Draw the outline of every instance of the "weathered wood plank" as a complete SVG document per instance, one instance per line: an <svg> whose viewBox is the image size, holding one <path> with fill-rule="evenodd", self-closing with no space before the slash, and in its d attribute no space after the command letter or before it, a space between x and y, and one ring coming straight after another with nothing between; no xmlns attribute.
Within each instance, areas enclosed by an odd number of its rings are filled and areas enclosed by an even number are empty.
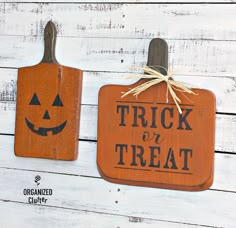
<svg viewBox="0 0 236 228"><path fill-rule="evenodd" d="M2 200L7 200L27 203L29 197L23 194L24 188L37 188L36 182L34 182L36 174L40 174L41 178L40 184L38 188L49 188L53 190L53 196L46 196L48 206L54 206L72 209L77 209L81 210L130 216L150 218L167 221L206 225L217 227L234 227L236 223L236 217L233 215L236 208L236 194L227 192L215 191L209 190L201 192L186 192L147 188L141 187L124 186L109 183L101 179L44 173L4 169L0 168L1 181L0 190ZM5 190L10 188L10 191Z"/></svg>
<svg viewBox="0 0 236 228"><path fill-rule="evenodd" d="M231 152L236 153L236 140L235 142L236 134L236 116L226 115L219 115L219 113L216 117L216 135L215 150L220 151L227 152ZM79 139L97 140L97 106L82 105L81 109L80 124L80 134ZM15 124L15 111L2 111L1 109L0 114L1 118L0 119L0 134L14 134ZM15 107L15 102L14 105Z"/></svg>
<svg viewBox="0 0 236 228"><path fill-rule="evenodd" d="M96 162L96 142L89 142L79 141L79 147L78 160L70 162L60 161L56 161L45 159L24 158L15 156L13 147L14 143L14 136L0 136L0 149L1 153L0 160L0 167L4 167L8 168L17 169L32 170L42 172L46 172L61 173L81 176L100 177L100 175L98 172ZM236 159L236 155L225 154L221 154L215 153L215 169L213 186L211 188L213 189L229 191L236 191L236 180L235 182L236 169L235 165Z"/></svg>
<svg viewBox="0 0 236 228"><path fill-rule="evenodd" d="M107 73L87 72L84 74L82 98L82 104L91 104L89 105L82 105L81 113L80 138L85 139L96 140L97 136L97 106L98 92L100 87L106 84L129 84L135 81L126 79L127 74L117 73ZM227 113L236 113L235 84L235 80L232 78L208 77L194 77L178 76L177 79L199 86L201 88L206 88L215 92L217 99L217 111ZM13 69L0 69L0 117L0 133L9 134L14 134L15 122L15 101L16 83L17 71ZM216 144L215 149L219 151L230 152L236 152L236 116L232 115L218 115L216 121L217 121L216 130Z"/></svg>
<svg viewBox="0 0 236 228"><path fill-rule="evenodd" d="M233 98L236 96L236 82L235 78L225 77L218 77L196 76L185 76L177 75L173 77L175 80L182 81L191 85L197 88L208 89L215 93L216 97L217 104L217 112L232 113L236 113L236 99ZM86 104L97 105L98 99L98 93L100 88L105 85L110 84L131 85L139 79L133 79L127 78L132 74L126 73L104 72L85 72L84 71L82 104ZM1 104L2 110L12 110L16 107L10 104L15 101L16 97L16 91L17 69L6 69L0 68L0 101L4 102L6 105Z"/></svg>
<svg viewBox="0 0 236 228"><path fill-rule="evenodd" d="M52 19L58 25L59 35L65 36L84 37L112 37L145 38L162 37L166 39L193 39L236 40L236 27L234 26L236 5L230 4L148 4L124 4L120 3L113 4L109 4L112 0L104 0L107 4L98 4L91 0L86 0L81 2L94 2L91 4L72 4L77 0L72 0L70 4L64 4L62 0L58 0L62 4L44 4L37 0L35 0L40 3L1 3L0 26L0 35L19 35L42 36L44 27L48 20ZM134 1L121 0L121 2L132 2ZM151 23L156 20L159 23Z"/></svg>
<svg viewBox="0 0 236 228"><path fill-rule="evenodd" d="M227 152L231 152L236 153L236 144L235 140L236 136L236 116L224 115L216 115L216 135L215 150L220 151ZM97 140L97 106L84 105L81 107L80 128L80 139ZM15 112L7 111L0 111L1 118L0 119L0 134L14 134L15 124Z"/></svg>
<svg viewBox="0 0 236 228"><path fill-rule="evenodd" d="M176 4L172 5L164 4L75 4L81 0L73 0L69 3L63 3L62 0L51 0L53 4L33 3L0 3L0 67L18 67L35 64L41 60L43 49L42 37L44 26L48 20L52 19L57 23L59 34L57 53L58 59L62 64L88 70L100 71L127 72L129 67L135 65L142 65L146 63L148 45L151 38L159 36L167 39L170 46L170 64L179 75L188 74L200 75L197 77L179 77L194 84L196 78L196 83L203 87L212 89L217 95L217 112L235 113L235 83L234 79L236 67L234 61L236 49L235 5L216 5L206 4L186 5ZM6 167L0 169L0 193L2 199L27 203L27 198L22 192L24 188L37 187L34 181L35 175L39 174L42 178L40 187L52 188L54 193L48 202L48 207L33 207L29 205L19 208L7 210L12 203L0 202L0 213L5 218L1 220L1 225L25 226L32 227L40 224L44 226L52 219L58 226L93 225L97 227L144 227L148 224L154 226L158 225L170 227L169 223L159 224L158 220L179 222L181 227L187 224L206 225L217 227L235 227L236 221L234 214L236 207L235 155L216 153L215 166L215 182L211 189L224 190L219 192L213 190L196 193L183 192L115 185L100 179L96 165L96 142L80 142L78 161L70 162L15 157L13 152L14 136L0 136L0 167ZM117 73L115 81L112 73L91 73L85 74L88 78L84 85L85 92L83 99L83 106L81 118L81 133L80 138L96 140L97 110L97 91L102 84L119 82L118 76L122 75ZM232 115L217 115L216 149L222 151L236 152L236 117ZM11 96L0 105L0 130L3 125L3 133L14 134L15 104L14 94L11 102ZM6 91L11 94L15 81L16 75L15 71ZM21 222L17 222L12 215L16 214ZM5 82L1 77L0 70L0 84ZM162 23L151 23L154 19ZM128 220L141 222L132 224ZM5 217L11 220L8 224ZM219 77L217 76L228 76L228 78ZM56 1L62 3L54 5ZM25 216L28 211L29 217ZM114 215L103 215L106 213Z"/></svg>
<svg viewBox="0 0 236 228"><path fill-rule="evenodd" d="M9 202L0 201L1 227L8 228L15 228L13 227L22 228L39 228L64 227L71 228L86 227L107 228L116 227L140 228L145 227L156 228L157 226L162 227L170 228L181 227L195 227L195 225L168 222L160 221L152 219L148 219L141 217L136 217L119 215L115 215L100 213L95 213L87 211L82 211L78 209L72 210L66 208L62 208L50 207L38 205L35 206L23 203Z"/></svg>
<svg viewBox="0 0 236 228"><path fill-rule="evenodd" d="M68 38L60 37L57 42L56 55L58 60L61 64L89 71L102 71L125 72L131 72L130 66L136 66L145 65L147 61L148 48L150 39L131 39L87 38ZM169 65L177 74L188 75L228 76L235 77L236 67L234 60L236 51L236 41L217 41L195 40L167 40L169 47ZM43 51L43 41L41 37L27 36L0 36L0 67L20 67L34 65L38 63L42 59Z"/></svg>

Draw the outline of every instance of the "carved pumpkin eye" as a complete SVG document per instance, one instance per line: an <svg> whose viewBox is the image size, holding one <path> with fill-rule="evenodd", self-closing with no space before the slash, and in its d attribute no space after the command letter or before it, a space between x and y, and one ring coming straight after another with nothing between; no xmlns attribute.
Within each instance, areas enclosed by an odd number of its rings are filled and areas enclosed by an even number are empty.
<svg viewBox="0 0 236 228"><path fill-rule="evenodd" d="M63 104L60 98L59 94L58 93L52 105L53 106L63 106Z"/></svg>
<svg viewBox="0 0 236 228"><path fill-rule="evenodd" d="M32 98L29 104L30 105L41 105L39 100L36 94L37 93L34 93Z"/></svg>

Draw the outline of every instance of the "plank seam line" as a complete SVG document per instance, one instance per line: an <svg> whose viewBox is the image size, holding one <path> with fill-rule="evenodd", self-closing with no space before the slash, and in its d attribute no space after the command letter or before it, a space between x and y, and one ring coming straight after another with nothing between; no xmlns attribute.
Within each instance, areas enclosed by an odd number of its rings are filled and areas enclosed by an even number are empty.
<svg viewBox="0 0 236 228"><path fill-rule="evenodd" d="M235 152L231 152L215 150L215 153L218 154L232 155L236 155L236 154ZM91 143L95 143L96 145L97 141L98 140L89 139L81 138L79 139L78 140L78 141ZM0 136L10 136L14 137L14 134L2 133L0 133Z"/></svg>
<svg viewBox="0 0 236 228"><path fill-rule="evenodd" d="M0 166L0 169L14 170L18 171L33 172L37 172L44 173L60 175L71 176L86 178L98 179L102 180L102 178L98 176L99 177L93 176L84 175L74 174L70 174L61 172L45 171L41 170L43 171L37 170L28 169L18 168L13 168Z"/></svg>
<svg viewBox="0 0 236 228"><path fill-rule="evenodd" d="M90 142L97 143L97 140L89 139L80 138L78 141L86 142Z"/></svg>
<svg viewBox="0 0 236 228"><path fill-rule="evenodd" d="M4 167L0 167L0 169L4 169L18 171L31 172L44 173L58 175L72 176L85 178L89 178L101 180L105 180L103 178L94 176L81 175L73 174L63 173L48 171L33 170L29 169L15 168ZM209 191L217 191L227 193L236 193L236 191L226 190L219 189L215 189L209 188Z"/></svg>
<svg viewBox="0 0 236 228"><path fill-rule="evenodd" d="M59 34L58 33L57 38L62 38L81 39L87 38L90 39L100 39L125 40L149 40L155 37L132 37L133 36L126 37L108 36L110 37L104 36L98 36L100 37L94 36L70 36L66 35L66 36ZM162 36L162 38L166 40L167 41L203 41L222 42L236 42L236 39L222 39L204 38L170 38ZM32 34L34 35L28 34L30 35L16 34L0 34L0 37L22 37L33 38L41 40L45 39L43 35ZM1 5L1 1L0 3Z"/></svg>
<svg viewBox="0 0 236 228"><path fill-rule="evenodd" d="M226 191L219 189L210 188L211 191L224 192L231 193L235 194L236 192L236 191L226 190L228 191Z"/></svg>
<svg viewBox="0 0 236 228"><path fill-rule="evenodd" d="M15 203L27 205L38 207L53 208L67 210L75 211L88 212L97 214L101 214L114 216L130 218L141 218L142 220L157 221L169 223L179 224L190 225L198 226L202 227L219 228L223 228L221 227L212 226L208 225L205 225L193 223L188 223L175 221L159 219L156 219L144 217L139 217L126 215L120 214L111 213L92 211L88 210L84 210L66 207L57 206L47 205L30 204L23 202L19 201L9 200L0 199L0 201L2 201L6 203ZM132 220L129 220L130 223L132 223ZM138 222L141 223L143 222Z"/></svg>
<svg viewBox="0 0 236 228"><path fill-rule="evenodd" d="M230 113L220 112L216 112L216 114L221 115L235 116L236 116L236 113L232 113L228 112Z"/></svg>
<svg viewBox="0 0 236 228"><path fill-rule="evenodd" d="M236 153L234 152L227 152L215 150L215 153L218 154L231 155L232 155L236 156Z"/></svg>

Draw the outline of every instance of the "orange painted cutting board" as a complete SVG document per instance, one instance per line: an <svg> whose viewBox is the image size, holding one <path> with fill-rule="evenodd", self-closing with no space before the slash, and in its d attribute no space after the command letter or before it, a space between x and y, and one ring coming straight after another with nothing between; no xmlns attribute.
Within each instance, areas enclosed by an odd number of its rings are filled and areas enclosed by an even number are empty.
<svg viewBox="0 0 236 228"><path fill-rule="evenodd" d="M77 158L78 148L79 124L80 108L82 84L82 71L80 70L60 65L56 60L54 55L55 41L55 36L56 30L53 23L49 22L45 29L45 54L42 62L36 66L20 68L18 72L17 89L16 123L15 130L15 152L16 156L33 157L66 160L74 160Z"/></svg>
<svg viewBox="0 0 236 228"><path fill-rule="evenodd" d="M102 87L99 92L98 111L98 129L97 162L98 168L102 177L107 180L115 183L163 188L194 191L208 189L212 183L213 179L214 153L215 125L215 96L211 91L200 89L192 89L197 95L184 95L180 92L176 91L176 95L183 101L180 105L183 114L180 114L171 96L169 96L169 102L166 101L166 83L163 82L152 87L140 94L137 98L131 95L121 98L122 92L126 92L144 81L142 79L134 85L125 86L123 85L107 85Z"/></svg>

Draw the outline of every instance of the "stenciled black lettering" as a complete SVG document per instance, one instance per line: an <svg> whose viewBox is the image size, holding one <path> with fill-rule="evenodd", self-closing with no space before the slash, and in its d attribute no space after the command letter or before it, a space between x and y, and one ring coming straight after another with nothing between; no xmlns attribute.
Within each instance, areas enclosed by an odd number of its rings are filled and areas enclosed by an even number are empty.
<svg viewBox="0 0 236 228"><path fill-rule="evenodd" d="M149 131L144 131L142 138L142 139L144 142L152 140L150 139L150 135Z"/></svg>
<svg viewBox="0 0 236 228"><path fill-rule="evenodd" d="M157 128L156 121L156 113L157 107L151 107L152 113L152 119L151 117L152 121L150 128Z"/></svg>
<svg viewBox="0 0 236 228"><path fill-rule="evenodd" d="M180 158L182 155L182 151L184 155L184 164L182 170L189 170L188 163L188 161L189 155L192 159L192 149L180 148Z"/></svg>
<svg viewBox="0 0 236 228"><path fill-rule="evenodd" d="M168 153L167 158L165 164L163 168L169 168L169 162L171 162L171 169L178 169L177 165L176 164L174 153L173 149L171 148L170 147Z"/></svg>
<svg viewBox="0 0 236 228"><path fill-rule="evenodd" d="M168 125L166 122L167 112L168 110L170 118L173 118L174 109L172 108L167 107L163 109L161 113L161 123L163 127L163 128L168 129L169 129L173 126L173 122L170 121Z"/></svg>
<svg viewBox="0 0 236 228"><path fill-rule="evenodd" d="M117 111L115 112L120 113L120 121L119 126L126 126L125 119L125 115L129 113L129 106L125 105L117 105Z"/></svg>
<svg viewBox="0 0 236 228"><path fill-rule="evenodd" d="M191 126L190 125L187 120L188 115L189 115L192 110L193 109L182 109L183 113L181 114L179 114L179 121L178 128L176 129L183 130L192 130ZM186 110L185 114L183 116L184 110ZM181 125L185 124L185 128L183 128L183 126Z"/></svg>
<svg viewBox="0 0 236 228"><path fill-rule="evenodd" d="M136 159L137 158L139 158L140 164L143 168L146 164L146 160L143 158L144 152L144 148L142 146L138 145L131 145L132 149L132 161L130 165L133 166L138 166ZM139 149L139 153L137 153L137 148Z"/></svg>
<svg viewBox="0 0 236 228"><path fill-rule="evenodd" d="M126 153L127 151L127 146L128 148L127 144L116 144L115 149L116 152L119 152L119 160L118 164L121 165L125 165L124 160L124 148Z"/></svg>
<svg viewBox="0 0 236 228"><path fill-rule="evenodd" d="M160 166L160 162L159 158L156 162L155 159L156 158L160 155L160 147L151 146L149 147L150 149L150 162L149 167L154 167L159 168ZM154 152L157 151L157 154Z"/></svg>
<svg viewBox="0 0 236 228"><path fill-rule="evenodd" d="M142 120L141 121L142 127L146 127L148 123L146 119L145 121L144 115L145 117L145 108L141 106L132 106L132 107L134 111L133 122L132 126L134 127L138 127L139 126L138 123L138 119ZM141 113L138 112L140 111Z"/></svg>
<svg viewBox="0 0 236 228"><path fill-rule="evenodd" d="M155 143L158 144L159 144L160 134L154 133L153 132L153 137L155 137Z"/></svg>
<svg viewBox="0 0 236 228"><path fill-rule="evenodd" d="M154 138L155 143L158 144L159 144L160 134L153 132L152 135L152 137L149 131L144 131L142 138L142 139L144 142L153 140Z"/></svg>

